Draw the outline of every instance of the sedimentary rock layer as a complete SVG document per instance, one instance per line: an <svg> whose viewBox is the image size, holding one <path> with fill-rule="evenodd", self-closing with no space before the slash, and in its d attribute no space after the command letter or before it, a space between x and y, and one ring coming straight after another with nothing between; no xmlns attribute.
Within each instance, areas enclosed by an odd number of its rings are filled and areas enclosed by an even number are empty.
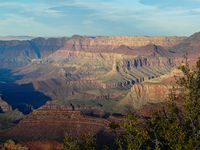
<svg viewBox="0 0 200 150"><path fill-rule="evenodd" d="M78 136L85 134L97 133L98 132L102 130L108 129L109 121L102 118L97 118L85 116L79 111L78 110L74 110L74 108L70 107L51 105L46 105L34 111L24 119L6 135L15 138L20 138L28 140L29 139L46 139L44 138L52 139L63 138L65 135Z"/></svg>

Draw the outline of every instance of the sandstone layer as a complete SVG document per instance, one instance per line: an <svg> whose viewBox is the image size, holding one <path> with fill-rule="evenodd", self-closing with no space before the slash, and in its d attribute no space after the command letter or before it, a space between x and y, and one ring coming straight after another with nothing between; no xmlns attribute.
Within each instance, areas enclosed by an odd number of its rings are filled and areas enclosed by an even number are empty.
<svg viewBox="0 0 200 150"><path fill-rule="evenodd" d="M186 37L94 37L78 36L74 36L70 38L51 38L47 39L43 38L36 38L31 40L27 40L19 41L21 40L16 40L0 41L0 68L12 68L21 67L26 65L33 61L44 58L45 57L59 49L64 47L69 50L76 50L97 51L103 51L107 52L112 51L117 52L118 50L114 48L116 48L123 45L132 48L128 48L129 50L134 48L144 46L149 44L153 44L162 46L167 47L173 46L181 42ZM124 49L120 49L120 51L124 52Z"/></svg>

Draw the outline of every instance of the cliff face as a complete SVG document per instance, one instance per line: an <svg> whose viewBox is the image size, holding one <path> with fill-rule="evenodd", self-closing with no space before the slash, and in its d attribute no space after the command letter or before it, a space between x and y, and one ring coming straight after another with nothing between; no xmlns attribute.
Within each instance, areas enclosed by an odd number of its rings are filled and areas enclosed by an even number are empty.
<svg viewBox="0 0 200 150"><path fill-rule="evenodd" d="M148 104L154 103L154 104L158 103L165 102L168 100L168 96L171 88L176 85L176 78L174 77L178 77L182 76L182 72L180 70L174 69L172 71L166 74L154 79L147 81L144 82L140 84L134 85L130 90L126 97L120 102L120 105L132 105L135 109L139 108L144 105L150 103Z"/></svg>
<svg viewBox="0 0 200 150"><path fill-rule="evenodd" d="M20 40L4 41L0 41L0 68L12 68L21 67L26 65L33 61L44 58L59 49L65 47L65 49L71 50L100 52L127 52L129 53L133 48L138 47L144 46L150 44L154 44L162 46L167 47L173 46L181 42L181 41L186 38L182 37L90 37L74 36L70 38L52 38L46 39L42 38L38 38L30 40L18 41ZM122 46L123 45L129 47L125 49L121 47L119 51L115 48Z"/></svg>
<svg viewBox="0 0 200 150"><path fill-rule="evenodd" d="M42 38L38 38L28 41L0 41L0 68L14 68L24 66L31 62L34 59L40 59L45 57L52 53L64 45L65 38L54 38L46 39Z"/></svg>
<svg viewBox="0 0 200 150"><path fill-rule="evenodd" d="M136 54L136 51L129 55L127 54L108 52L110 53L102 52L93 52L73 50L61 49L52 54L46 58L38 62L34 62L20 70L20 74L24 76L22 80L17 82L21 83L19 84L30 82L32 82L35 88L40 91L51 97L52 99L56 99L62 101L77 99L80 100L79 103L90 100L94 101L99 99L106 100L116 103L116 100L120 100L125 90L131 88L131 86L142 82L159 76L164 74L170 70L173 64L173 61L167 51L161 47L150 45L142 48L140 53ZM146 53L145 54L144 49L146 49Z"/></svg>
<svg viewBox="0 0 200 150"><path fill-rule="evenodd" d="M170 47L175 45L179 43L186 38L184 37L145 37L139 36L131 37L125 36L107 37L89 37L75 36L73 37L65 43L65 48L68 49L80 50L99 51L111 50L114 48L123 45L133 48L134 47L141 47L146 45L151 44L159 45L165 47Z"/></svg>

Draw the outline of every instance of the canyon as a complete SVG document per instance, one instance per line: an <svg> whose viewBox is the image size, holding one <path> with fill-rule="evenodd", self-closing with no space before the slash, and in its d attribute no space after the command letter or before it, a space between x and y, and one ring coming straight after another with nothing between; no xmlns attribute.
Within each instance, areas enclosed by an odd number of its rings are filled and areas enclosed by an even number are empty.
<svg viewBox="0 0 200 150"><path fill-rule="evenodd" d="M102 132L110 133L109 124L114 121L120 121L120 117L114 116L126 114L130 110L140 113L146 108L152 111L155 106L164 105L167 101L169 90L176 85L176 77L183 76L178 67L184 63L184 55L187 55L188 62L192 67L200 56L200 33L196 33L189 37L157 37L139 36L131 37L127 36L111 37L100 36L96 37L82 36L75 35L71 37L55 38L40 38L20 40L7 40L0 41L0 91L1 95L0 102L0 106L1 114L22 112L26 115L15 120L17 123L12 127L4 131L0 131L5 136L0 136L0 138L9 138L27 140L36 140L40 139L47 140L57 140L67 134L75 136L85 133L91 133L96 134Z"/></svg>

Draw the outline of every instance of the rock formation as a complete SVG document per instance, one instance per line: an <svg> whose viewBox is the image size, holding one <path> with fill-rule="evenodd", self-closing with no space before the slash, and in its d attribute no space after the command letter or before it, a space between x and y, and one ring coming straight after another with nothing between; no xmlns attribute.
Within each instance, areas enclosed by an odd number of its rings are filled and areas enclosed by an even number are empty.
<svg viewBox="0 0 200 150"><path fill-rule="evenodd" d="M5 112L3 113L11 111L12 109L12 108L9 104L2 100L1 96L0 99L0 112Z"/></svg>
<svg viewBox="0 0 200 150"><path fill-rule="evenodd" d="M24 119L15 127L9 132L4 135L9 137L27 140L30 139L34 140L35 139L54 139L63 138L65 135L78 136L85 134L97 133L99 131L108 129L109 121L105 119L101 118L97 118L93 117L85 116L79 111L75 110L71 107L52 105L46 105L34 111Z"/></svg>
<svg viewBox="0 0 200 150"><path fill-rule="evenodd" d="M74 36L70 38L51 38L47 39L43 38L37 38L30 40L21 40L23 41L16 40L4 41L0 41L0 68L13 68L20 67L24 66L28 64L32 61L38 61L59 49L64 47L69 50L75 50L98 51L102 51L106 52L113 51L118 51L114 48L120 47L122 45L132 47L128 49L130 50L134 47L144 46L148 44L153 44L160 45L166 47L173 46L181 42L186 37L90 37ZM123 49L120 50L123 52Z"/></svg>
<svg viewBox="0 0 200 150"><path fill-rule="evenodd" d="M83 51L63 49L57 50L56 52L45 58L40 62L33 62L29 65L20 69L19 74L23 76L22 80L17 82L21 84L32 82L35 88L36 89L44 93L53 99L63 101L70 100L74 103L73 99L79 100L78 104L83 103L90 101L94 101L95 106L99 104L98 100L101 99L104 101L108 100L111 102L115 103L121 99L124 92L124 90L130 89L134 85L150 79L155 78L168 72L172 68L173 64L173 60L170 53L162 47L154 45L148 45L144 47L138 48L138 53L135 52L127 54L111 52L99 52ZM100 105L107 105L109 102L103 104L100 101ZM110 108L106 108L106 110L110 110ZM144 50L145 50L146 48L146 54Z"/></svg>
<svg viewBox="0 0 200 150"><path fill-rule="evenodd" d="M13 40L11 41L0 41L0 68L14 68L24 66L31 62L32 60L44 58L45 57L52 53L56 50L62 47L63 47L65 39L67 38L52 38L48 39L40 38L36 38L36 39L24 41Z"/></svg>
<svg viewBox="0 0 200 150"><path fill-rule="evenodd" d="M135 47L141 47L149 44L153 44L165 47L170 47L176 45L186 38L184 37L149 37L135 36L131 37L126 36L106 37L91 37L77 36L73 36L72 38L67 41L66 40L65 47L67 49L74 50L78 50L97 51L110 51L115 48L124 45L132 48Z"/></svg>
<svg viewBox="0 0 200 150"><path fill-rule="evenodd" d="M90 104L102 107L106 105L105 110L111 110L111 103L114 107L121 103L120 101L125 99L127 93L131 90L131 96L138 100L138 95L146 95L141 97L140 100L134 103L134 106L147 103L153 99L148 97L155 97L154 101L161 98L155 96L164 94L168 87L164 87L161 85L151 83L147 84L148 81L152 81L161 76L168 73L176 66L180 64L181 58L180 54L190 47L194 47L192 49L195 53L195 60L198 55L199 50L198 47L198 33L188 38L184 37L97 37L75 36L70 38L50 39L37 38L29 41L16 41L2 42L4 46L0 47L11 49L23 49L24 45L29 47L30 50L27 54L31 57L26 57L25 61L22 66L28 63L29 64L17 70L15 73L24 77L16 82L20 84L31 83L35 89L43 93L60 104L64 104L77 103L77 105L86 105ZM184 51L184 44L187 47ZM194 56L189 58L193 60ZM145 93L153 93L151 95ZM154 93L160 91L160 93Z"/></svg>
<svg viewBox="0 0 200 150"><path fill-rule="evenodd" d="M175 58L176 58L175 60L177 65L180 65L183 61L184 63L184 57L186 56L188 59L188 63L189 61L190 65L195 66L196 64L197 59L200 57L200 32L194 34L188 38L187 38L181 42L177 45L174 46L170 48L170 52L171 51L175 52Z"/></svg>
<svg viewBox="0 0 200 150"><path fill-rule="evenodd" d="M169 93L173 86L176 86L176 77L178 77L182 76L182 72L181 71L177 69L173 69L172 71L166 74L154 79L147 81L144 82L140 84L134 85L130 90L126 97L120 102L120 105L128 105L132 104L133 107L137 109L144 105L148 103L154 103L154 104L158 103L167 102Z"/></svg>

